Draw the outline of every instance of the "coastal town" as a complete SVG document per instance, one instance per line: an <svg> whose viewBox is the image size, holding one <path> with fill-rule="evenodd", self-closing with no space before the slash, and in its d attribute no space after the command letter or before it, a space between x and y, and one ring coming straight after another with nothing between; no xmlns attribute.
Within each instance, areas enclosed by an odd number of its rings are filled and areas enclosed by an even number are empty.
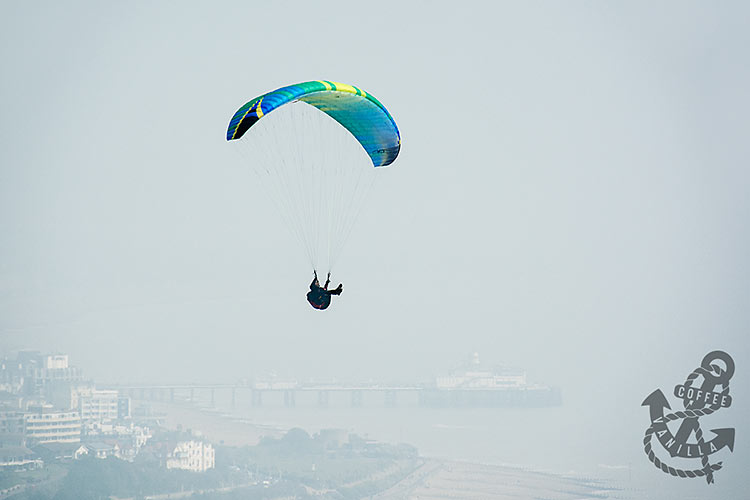
<svg viewBox="0 0 750 500"><path fill-rule="evenodd" d="M414 446L381 442L342 428L319 428L311 434L299 427L262 426L206 403L190 397L163 397L163 393L97 385L67 355L21 351L0 360L0 499L26 500L147 499L187 498L227 500L251 498L271 499L442 498L461 494L468 498L503 498L511 490L516 498L553 498L563 500L589 495L598 498L626 498L594 477L556 475L523 468L461 462L422 456ZM459 387L482 392L516 390L527 382L523 373L481 371L475 354L464 371L454 371L451 377L437 380L433 390ZM274 386L255 381L250 390L272 392ZM363 411L359 397L347 403L352 411ZM485 396L476 402L498 405ZM287 404L284 410L293 415L296 410ZM305 385L294 386L304 396ZM250 398L250 406L259 404L258 398ZM395 401L386 396L386 403Z"/></svg>
<svg viewBox="0 0 750 500"><path fill-rule="evenodd" d="M393 446L366 440L341 430L321 431L312 436L297 428L260 438L254 447L233 447L207 439L199 429L183 429L180 423L171 428L165 424L164 415L157 412L146 402L134 404L133 399L117 390L100 388L72 363L67 354L45 354L34 351L20 351L15 356L2 358L0 365L0 498L26 499L145 498L186 498L194 495L198 498L247 498L273 498L340 495L344 492L351 498L379 492L394 484L421 465L416 449L407 445Z"/></svg>
<svg viewBox="0 0 750 500"><path fill-rule="evenodd" d="M157 457L164 468L203 472L215 467L215 450L212 444L185 433L180 436L160 434L158 425L134 411L131 399L115 390L98 389L94 381L86 379L81 369L71 364L67 354L44 354L34 351L21 351L13 358L4 358L0 366L0 466L3 470L36 469L57 461L76 460L86 455L102 459L112 457L131 462L141 453L150 453Z"/></svg>

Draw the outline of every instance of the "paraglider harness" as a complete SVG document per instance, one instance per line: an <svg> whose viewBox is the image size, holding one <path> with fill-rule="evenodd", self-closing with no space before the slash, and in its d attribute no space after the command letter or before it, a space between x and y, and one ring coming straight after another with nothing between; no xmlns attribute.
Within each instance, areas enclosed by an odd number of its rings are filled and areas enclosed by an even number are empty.
<svg viewBox="0 0 750 500"><path fill-rule="evenodd" d="M331 300L331 295L340 295L343 290L343 286L341 283L335 290L327 290L330 283L330 273L328 273L327 279L323 287L320 286L316 271L314 271L314 278L310 286L310 290L307 294L307 301L316 309L322 310L327 308L330 304Z"/></svg>

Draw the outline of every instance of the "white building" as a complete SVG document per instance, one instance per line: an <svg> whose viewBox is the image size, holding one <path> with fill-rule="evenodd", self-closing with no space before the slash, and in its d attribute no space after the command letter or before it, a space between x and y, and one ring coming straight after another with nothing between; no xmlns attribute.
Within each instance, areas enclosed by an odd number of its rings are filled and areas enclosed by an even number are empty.
<svg viewBox="0 0 750 500"><path fill-rule="evenodd" d="M99 390L89 388L79 391L78 398L78 405L82 420L87 423L105 423L118 419L118 391L114 390Z"/></svg>
<svg viewBox="0 0 750 500"><path fill-rule="evenodd" d="M49 355L45 357L44 362L44 368L48 370L59 369L67 369L69 366L68 359L68 355Z"/></svg>
<svg viewBox="0 0 750 500"><path fill-rule="evenodd" d="M479 360L478 353L474 353L468 367L454 371L451 375L436 377L435 382L437 388L442 389L504 389L521 388L527 385L526 374L524 370L516 368L506 367L497 367L491 370L482 369Z"/></svg>
<svg viewBox="0 0 750 500"><path fill-rule="evenodd" d="M178 469L189 470L195 472L202 472L215 467L215 451L212 445L198 441L192 440L179 442L168 456L166 460L166 467L169 469Z"/></svg>
<svg viewBox="0 0 750 500"><path fill-rule="evenodd" d="M76 411L51 411L50 407L40 407L36 411L30 412L24 415L24 432L27 442L31 444L58 443L76 443L80 442L81 432L81 421L80 414Z"/></svg>

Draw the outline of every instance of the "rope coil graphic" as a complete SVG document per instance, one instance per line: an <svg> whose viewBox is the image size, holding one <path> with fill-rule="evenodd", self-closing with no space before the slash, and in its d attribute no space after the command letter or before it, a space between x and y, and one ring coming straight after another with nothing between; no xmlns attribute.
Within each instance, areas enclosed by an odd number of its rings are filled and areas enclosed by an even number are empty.
<svg viewBox="0 0 750 500"><path fill-rule="evenodd" d="M654 424L663 424L680 419L695 419L712 414L721 409L721 403L717 402L705 408L693 409L694 403L685 405L685 410L667 414L654 420L647 429L643 440L644 450L649 459L657 468L670 475L683 478L706 477L707 483L714 483L713 473L722 468L722 461L711 465L707 454L701 454L701 462L702 468L690 470L676 468L668 465L660 460L652 450L651 439L655 431ZM717 385L721 384L723 388L720 395L725 396L729 394L729 379L733 370L723 370L718 365L705 363L705 358L702 366L695 369L686 379L685 386L690 386L695 379L701 376L706 380L714 380ZM700 450L705 443L700 425L696 425L695 434ZM705 366L711 367L709 371Z"/></svg>

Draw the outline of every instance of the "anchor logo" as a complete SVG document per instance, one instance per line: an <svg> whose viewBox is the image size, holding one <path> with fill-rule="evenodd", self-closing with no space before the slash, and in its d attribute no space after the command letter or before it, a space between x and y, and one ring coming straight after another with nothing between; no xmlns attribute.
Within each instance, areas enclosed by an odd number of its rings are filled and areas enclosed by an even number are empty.
<svg viewBox="0 0 750 500"><path fill-rule="evenodd" d="M674 395L683 401L684 411L664 414L664 409L672 409L661 390L657 389L643 401L642 406L649 406L651 424L647 429L643 440L644 450L650 461L662 471L676 477L686 478L705 477L708 484L714 483L714 473L722 468L722 462L711 463L709 457L726 447L733 452L735 433L734 428L711 429L714 436L711 440L706 441L698 419L731 406L732 399L729 393L729 381L733 375L735 367L733 359L724 351L713 351L706 355L699 366L687 378L684 384L677 385L674 390ZM693 470L675 468L661 461L653 451L651 442L654 435L670 456L685 459L701 459L701 467ZM682 420L675 435L670 429L668 423L677 420ZM699 377L703 380L699 387L692 385ZM694 434L695 441L687 442ZM721 391L715 390L721 385Z"/></svg>

